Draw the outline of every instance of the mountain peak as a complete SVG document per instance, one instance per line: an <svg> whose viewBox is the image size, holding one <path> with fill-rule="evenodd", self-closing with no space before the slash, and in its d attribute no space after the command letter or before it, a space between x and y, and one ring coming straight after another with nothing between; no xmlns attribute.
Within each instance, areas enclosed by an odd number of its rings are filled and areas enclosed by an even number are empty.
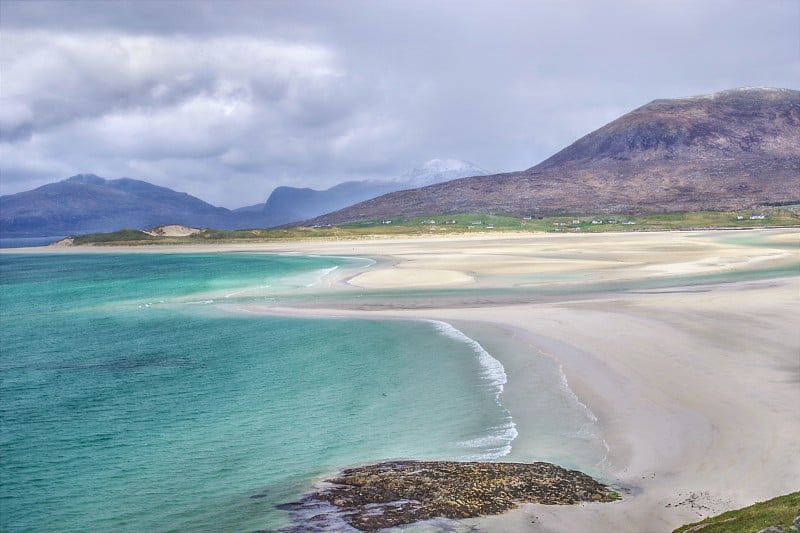
<svg viewBox="0 0 800 533"><path fill-rule="evenodd" d="M736 96L747 96L764 97L787 96L797 92L790 89L782 88L745 86L721 91L714 93L696 96L686 98L705 98L712 99ZM683 98L675 98L679 100Z"/></svg>
<svg viewBox="0 0 800 533"><path fill-rule="evenodd" d="M406 181L415 186L421 186L470 176L491 174L490 172L467 161L455 159L442 159L436 158L428 161L406 173L401 178L402 181Z"/></svg>
<svg viewBox="0 0 800 533"><path fill-rule="evenodd" d="M106 184L107 180L94 174L88 173L82 173L70 177L62 181L72 183L100 185Z"/></svg>
<svg viewBox="0 0 800 533"><path fill-rule="evenodd" d="M479 168L469 162L456 159L442 159L437 158L427 161L418 168L429 171L436 171L441 172L445 171L460 170Z"/></svg>

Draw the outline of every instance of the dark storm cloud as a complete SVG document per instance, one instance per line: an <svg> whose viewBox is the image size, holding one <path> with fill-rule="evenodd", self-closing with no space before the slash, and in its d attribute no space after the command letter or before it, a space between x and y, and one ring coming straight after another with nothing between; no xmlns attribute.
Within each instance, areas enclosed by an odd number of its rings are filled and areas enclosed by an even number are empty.
<svg viewBox="0 0 800 533"><path fill-rule="evenodd" d="M460 157L497 172L530 167L589 131L652 99L705 93L746 85L798 87L800 80L800 4L794 1L680 1L418 2L405 0L393 2L2 2L0 22L0 133L0 172L4 194L84 171L115 177L127 175L186 191L217 204L236 206L262 201L275 185L328 186L347 179L394 177L432 157Z"/></svg>

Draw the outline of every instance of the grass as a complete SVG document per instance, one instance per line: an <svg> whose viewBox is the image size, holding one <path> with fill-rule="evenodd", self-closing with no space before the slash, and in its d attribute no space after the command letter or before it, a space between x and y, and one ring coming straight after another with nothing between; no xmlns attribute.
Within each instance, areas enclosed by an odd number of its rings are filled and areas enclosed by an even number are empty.
<svg viewBox="0 0 800 533"><path fill-rule="evenodd" d="M758 503L738 510L730 511L701 521L693 524L687 524L677 529L672 533L693 533L699 531L703 533L754 533L769 526L778 525L787 530L800 511L800 492L796 492L777 497L767 501Z"/></svg>
<svg viewBox="0 0 800 533"><path fill-rule="evenodd" d="M115 244L119 243L130 244L146 244L154 241L158 241L158 237L153 236L139 230L133 229L124 229L115 232L107 233L98 233L81 235L73 237L73 241L76 245L93 243L94 244Z"/></svg>
<svg viewBox="0 0 800 533"><path fill-rule="evenodd" d="M800 206L770 208L759 212L765 214L764 220L750 220L751 212L700 212L634 216L630 215L570 215L526 218L472 213L429 217L403 217L392 219L390 224L379 219L324 227L301 227L274 229L219 230L209 229L187 237L155 237L138 230L122 230L114 233L82 235L74 238L74 244L119 245L163 244L197 244L213 242L257 242L308 239L332 240L383 237L407 237L433 235L448 235L502 232L532 233L536 232L589 233L631 231L676 230L722 228L753 228L771 226L800 226Z"/></svg>

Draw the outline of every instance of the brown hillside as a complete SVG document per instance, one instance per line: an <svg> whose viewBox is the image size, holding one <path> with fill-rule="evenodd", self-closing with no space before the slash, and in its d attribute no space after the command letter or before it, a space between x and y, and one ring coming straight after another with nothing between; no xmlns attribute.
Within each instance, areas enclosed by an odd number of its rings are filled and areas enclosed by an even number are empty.
<svg viewBox="0 0 800 533"><path fill-rule="evenodd" d="M538 165L520 172L465 178L416 189L391 193L315 219L311 223L339 223L385 217L435 215L472 212L514 215L580 213L647 213L750 209L765 205L800 200L800 91L784 89L746 88L695 97L653 101L592 132Z"/></svg>

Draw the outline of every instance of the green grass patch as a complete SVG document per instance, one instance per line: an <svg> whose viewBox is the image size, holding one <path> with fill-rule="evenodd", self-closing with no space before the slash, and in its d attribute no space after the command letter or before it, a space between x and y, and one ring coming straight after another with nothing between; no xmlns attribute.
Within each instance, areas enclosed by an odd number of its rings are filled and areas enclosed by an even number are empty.
<svg viewBox="0 0 800 533"><path fill-rule="evenodd" d="M74 244L114 244L118 243L123 244L146 244L159 240L159 238L148 234L142 231L133 229L124 229L115 232L107 233L99 233L74 236L73 239Z"/></svg>
<svg viewBox="0 0 800 533"><path fill-rule="evenodd" d="M537 232L570 233L585 233L726 228L754 228L772 226L800 226L800 209L791 206L771 208L754 213L765 218L751 218L754 212L702 212L649 215L570 215L539 217L522 217L468 213L454 215L415 217L396 217L390 220L379 219L336 225L271 229L218 230L207 229L187 237L155 237L138 230L123 230L111 233L83 235L74 238L75 244L117 245L162 244L181 244L265 242L304 239L334 240L389 237L472 234L496 232L532 233Z"/></svg>
<svg viewBox="0 0 800 533"><path fill-rule="evenodd" d="M693 533L699 531L703 533L754 533L769 526L778 525L788 530L800 510L800 492L795 492L737 510L727 512L692 524L687 524L677 529L672 533Z"/></svg>

